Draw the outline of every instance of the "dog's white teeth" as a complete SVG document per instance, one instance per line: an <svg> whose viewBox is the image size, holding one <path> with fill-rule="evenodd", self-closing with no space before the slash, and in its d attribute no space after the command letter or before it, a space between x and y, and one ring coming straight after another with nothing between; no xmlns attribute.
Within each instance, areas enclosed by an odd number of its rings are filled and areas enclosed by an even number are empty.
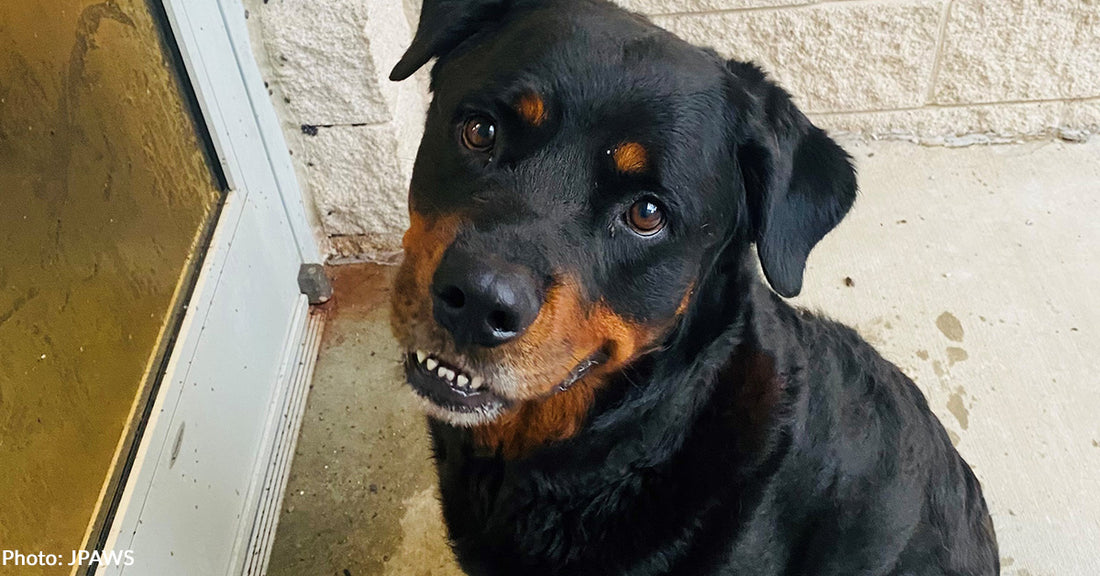
<svg viewBox="0 0 1100 576"><path fill-rule="evenodd" d="M430 372L435 373L438 377L451 383L459 388L476 390L482 386L483 380L481 377L471 376L457 369L453 369L440 363L437 359L431 356L425 350L416 350L415 353L418 363L422 365Z"/></svg>

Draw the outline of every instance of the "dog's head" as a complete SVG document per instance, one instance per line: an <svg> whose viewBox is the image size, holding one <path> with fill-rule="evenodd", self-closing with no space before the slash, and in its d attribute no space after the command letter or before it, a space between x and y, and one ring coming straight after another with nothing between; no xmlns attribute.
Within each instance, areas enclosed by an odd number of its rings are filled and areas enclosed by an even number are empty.
<svg viewBox="0 0 1100 576"><path fill-rule="evenodd" d="M482 425L525 403L539 402L619 369L661 344L691 306L699 278L720 252L738 254L754 241L770 286L785 297L798 294L809 250L843 217L855 198L855 178L847 154L794 107L788 95L751 64L724 61L711 51L691 46L640 17L598 0L425 0L415 40L390 77L401 81L436 56L431 83L433 97L413 174L409 199L411 225L404 239L405 256L393 297L393 328L406 350L409 382L427 402L430 415L456 425Z"/></svg>

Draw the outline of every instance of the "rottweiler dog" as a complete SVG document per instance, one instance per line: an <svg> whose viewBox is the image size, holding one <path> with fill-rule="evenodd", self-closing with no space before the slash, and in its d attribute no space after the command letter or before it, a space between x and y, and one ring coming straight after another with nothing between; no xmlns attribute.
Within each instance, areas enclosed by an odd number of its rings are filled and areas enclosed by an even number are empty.
<svg viewBox="0 0 1100 576"><path fill-rule="evenodd" d="M752 64L725 60L603 0L425 0L414 40L390 76L400 81L436 57L430 84L433 96L409 188L410 222L392 304L392 327L404 350L407 380L427 410L445 520L455 554L466 573L476 576L609 575L988 575L1000 572L994 530L978 482L913 382L846 326L792 307L783 300L800 292L806 259L814 245L842 219L855 200L857 184L849 156L795 107L789 95Z"/></svg>

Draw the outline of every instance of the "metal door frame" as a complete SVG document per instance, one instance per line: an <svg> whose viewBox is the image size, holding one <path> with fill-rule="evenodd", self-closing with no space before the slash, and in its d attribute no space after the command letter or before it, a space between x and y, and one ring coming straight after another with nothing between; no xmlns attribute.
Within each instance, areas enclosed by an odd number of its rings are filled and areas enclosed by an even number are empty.
<svg viewBox="0 0 1100 576"><path fill-rule="evenodd" d="M128 462L121 489L112 500L100 538L102 551L128 552L134 563L73 568L73 572L107 575L230 575L263 573L275 523L319 337L321 321L300 292L297 278L301 265L321 262L285 139L250 47L243 7L238 0L162 0L165 12L229 190L149 411L140 439Z"/></svg>

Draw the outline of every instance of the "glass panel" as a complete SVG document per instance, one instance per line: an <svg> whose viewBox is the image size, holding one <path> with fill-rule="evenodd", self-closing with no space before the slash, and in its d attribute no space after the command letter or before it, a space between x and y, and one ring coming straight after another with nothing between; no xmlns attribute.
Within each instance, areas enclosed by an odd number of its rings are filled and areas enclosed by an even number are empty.
<svg viewBox="0 0 1100 576"><path fill-rule="evenodd" d="M169 53L165 51L156 11L141 0L4 0L0 2L0 496L0 541L5 549L64 554L81 546L116 456L133 413L141 413L140 396L159 364L160 341L171 331L179 294L187 291L199 244L209 229L221 197ZM19 574L68 574L66 569L21 568Z"/></svg>

